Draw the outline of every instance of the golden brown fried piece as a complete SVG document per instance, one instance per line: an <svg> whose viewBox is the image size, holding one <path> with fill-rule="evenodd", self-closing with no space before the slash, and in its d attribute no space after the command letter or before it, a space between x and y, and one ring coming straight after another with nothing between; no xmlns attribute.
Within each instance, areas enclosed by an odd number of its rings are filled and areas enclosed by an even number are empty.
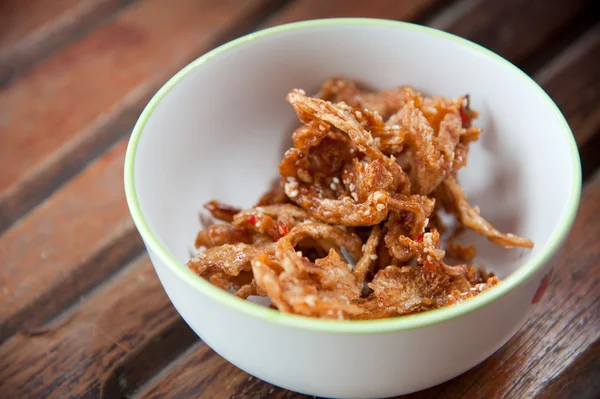
<svg viewBox="0 0 600 399"><path fill-rule="evenodd" d="M290 203L289 199L285 193L284 188L284 183L280 178L278 181L274 182L271 188L266 193L262 195L258 202L257 201L256 206L276 205Z"/></svg>
<svg viewBox="0 0 600 399"><path fill-rule="evenodd" d="M250 260L261 250L254 246L242 243L236 244L226 244L216 247L210 248L200 253L188 262L188 267L200 275L210 274L216 272L222 272L229 276L237 276L243 271L250 271Z"/></svg>
<svg viewBox="0 0 600 399"><path fill-rule="evenodd" d="M215 218L227 223L207 225L197 236L196 246L207 248L188 263L188 267L217 286L234 292L240 298L256 295L269 297L273 307L281 311L311 317L341 319L364 319L390 317L421 312L459 303L499 284L498 278L475 266L445 264L446 253L462 261L471 261L476 254L475 247L456 243L456 234L467 226L498 245L532 247L531 241L509 234L501 234L479 215L478 209L470 206L455 177L458 169L466 165L470 143L478 139L481 130L472 122L478 115L470 106L469 96L455 98L427 97L406 86L371 93L349 80L334 78L324 83L315 97L309 97L301 90L294 90L286 96L303 125L292 133L294 146L288 150L279 166L280 179L252 208L241 210L213 200L205 206ZM442 221L443 211L456 217L458 226L442 246L440 235L446 228Z"/></svg>
<svg viewBox="0 0 600 399"><path fill-rule="evenodd" d="M446 175L453 162L446 163L442 152L438 150L438 144L435 136L435 132L421 111L410 100L402 109L399 116L401 128L406 132L406 140L411 144L409 144L413 162L412 167L409 173L413 193L426 195L430 193L439 185Z"/></svg>
<svg viewBox="0 0 600 399"><path fill-rule="evenodd" d="M382 118L386 119L399 110L405 105L406 101L413 99L414 91L408 87L399 87L387 90L383 90L376 92L371 92L360 89L354 81L337 77L329 80L323 83L315 97L332 102L344 102L353 107L362 109L378 113Z"/></svg>
<svg viewBox="0 0 600 399"><path fill-rule="evenodd" d="M448 305L452 305L457 304L475 296L482 292L487 290L498 284L499 284L500 280L494 276L489 278L486 282L477 284L472 287L470 287L468 291L453 290L448 294L447 303Z"/></svg>
<svg viewBox="0 0 600 399"><path fill-rule="evenodd" d="M382 230L379 225L375 225L372 229L369 237L362 249L362 256L358 261L353 271L358 288L362 291L365 282L368 274L374 267L378 258L378 247L382 237Z"/></svg>
<svg viewBox="0 0 600 399"><path fill-rule="evenodd" d="M368 286L374 291L364 305L365 313L360 317L369 318L379 318L396 316L438 308L446 304L446 293L451 282L450 277L438 271L428 272L419 267L409 266L398 267L394 266L389 266L376 274L373 280Z"/></svg>
<svg viewBox="0 0 600 399"><path fill-rule="evenodd" d="M211 214L215 218L227 222L232 222L234 215L238 213L241 210L221 202L213 200L205 204L204 206Z"/></svg>
<svg viewBox="0 0 600 399"><path fill-rule="evenodd" d="M253 235L249 230L228 225L222 224L213 224L202 230L198 234L195 241L195 247L198 248L202 247L209 248L226 244L244 243L249 244L253 242Z"/></svg>
<svg viewBox="0 0 600 399"><path fill-rule="evenodd" d="M226 290L233 289L238 289L252 283L253 278L250 261L262 250L256 246L240 243L235 244L226 244L216 247L210 248L200 253L189 261L187 266L200 276L207 279L214 285Z"/></svg>
<svg viewBox="0 0 600 399"><path fill-rule="evenodd" d="M461 261L470 262L475 258L476 254L476 247L472 244L462 244L457 242L452 236L445 241L446 247L445 251L447 255L453 258Z"/></svg>
<svg viewBox="0 0 600 399"><path fill-rule="evenodd" d="M340 247L344 247L355 256L359 254L362 243L358 237L332 226L314 223L296 227L278 241L274 260L263 253L252 261L252 267L257 286L266 292L278 309L307 316L330 318L344 318L351 314L360 314L361 310L356 304L361 295L353 274L348 264L335 249L331 249L325 258L317 259L314 263L293 248L306 237L315 240L329 240Z"/></svg>
<svg viewBox="0 0 600 399"><path fill-rule="evenodd" d="M337 227L321 223L307 223L296 227L290 231L287 235L281 238L277 243L277 253L279 254L284 251L291 250L305 238L310 238L317 241L327 241L341 247L345 247L354 258L360 257L362 248L362 241L357 235L345 231Z"/></svg>
<svg viewBox="0 0 600 399"><path fill-rule="evenodd" d="M444 204L447 210L455 214L463 225L484 236L494 243L508 248L516 246L530 248L534 245L532 241L509 233L505 234L501 233L497 230L479 214L478 209L474 208L468 203L467 198L454 177L449 177L443 183L440 193Z"/></svg>

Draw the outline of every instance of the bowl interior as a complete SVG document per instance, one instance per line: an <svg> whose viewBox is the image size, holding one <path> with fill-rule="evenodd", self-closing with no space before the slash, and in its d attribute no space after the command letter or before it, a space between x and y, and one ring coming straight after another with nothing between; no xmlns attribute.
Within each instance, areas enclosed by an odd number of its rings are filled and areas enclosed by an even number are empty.
<svg viewBox="0 0 600 399"><path fill-rule="evenodd" d="M533 250L499 248L474 235L468 236L478 247L477 262L505 278L545 247L567 211L575 176L572 147L561 117L541 90L510 64L448 35L407 25L376 22L360 23L338 21L325 24L304 24L256 35L214 52L193 63L160 100L145 122L134 162L135 189L142 213L152 231L174 257L184 264L192 252L195 235L200 228L199 213L206 200L217 199L242 207L251 206L277 175L277 166L285 149L289 147L291 131L299 125L291 107L284 99L290 88L301 88L313 93L321 82L334 75L355 79L375 89L409 85L426 93L452 97L471 93L472 106L481 113L477 123L484 129L479 142L472 145L468 166L459 173L460 180L472 204L479 206L483 215L500 230L525 236L536 242Z"/></svg>

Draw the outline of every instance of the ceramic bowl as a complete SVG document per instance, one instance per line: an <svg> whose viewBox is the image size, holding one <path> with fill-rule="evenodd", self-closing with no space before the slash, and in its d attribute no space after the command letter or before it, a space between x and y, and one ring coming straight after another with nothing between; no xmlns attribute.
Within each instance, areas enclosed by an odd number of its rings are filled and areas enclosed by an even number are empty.
<svg viewBox="0 0 600 399"><path fill-rule="evenodd" d="M552 260L571 228L579 202L581 177L577 148L567 123L548 95L523 72L499 56L464 39L426 27L391 21L363 19L337 19L302 22L263 30L225 44L192 62L167 82L147 105L132 133L125 164L125 183L129 208L163 286L177 310L196 333L220 355L249 374L283 388L312 395L351 398L379 398L408 393L430 387L461 374L495 353L523 324L539 299L552 269ZM185 267L199 226L198 214L207 200L216 199L242 207L251 206L277 175L277 166L298 122L290 105L283 100L290 89L301 88L313 93L321 82L334 75L355 79L375 89L409 84L426 93L452 97L470 93L473 107L481 113L477 123L484 129L480 141L473 145L468 164L458 176L472 203L480 206L483 215L501 230L528 237L536 243L532 250L498 248L475 236L480 256L475 260L504 279L500 285L460 305L410 316L374 321L327 321L284 314L238 298L209 284Z"/></svg>

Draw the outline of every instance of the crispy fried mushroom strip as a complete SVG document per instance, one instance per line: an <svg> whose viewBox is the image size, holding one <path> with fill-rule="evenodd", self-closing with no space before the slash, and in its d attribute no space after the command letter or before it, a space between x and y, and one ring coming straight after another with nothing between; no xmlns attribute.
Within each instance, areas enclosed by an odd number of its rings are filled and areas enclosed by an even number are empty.
<svg viewBox="0 0 600 399"><path fill-rule="evenodd" d="M281 260L281 254L287 251L291 251L296 253L294 248L299 242L305 238L311 238L318 241L323 240L336 244L337 246L346 248L351 255L356 258L360 257L362 249L362 242L359 237L354 234L346 232L337 227L321 223L307 223L293 228L286 236L281 238L277 243L277 255Z"/></svg>
<svg viewBox="0 0 600 399"><path fill-rule="evenodd" d="M446 301L446 293L450 283L450 277L443 273L437 271L433 272L428 272L419 267L405 266L401 267L390 266L378 272L369 286L374 291L364 306L365 312L361 317L372 318L379 318L396 316L433 309L444 305Z"/></svg>
<svg viewBox="0 0 600 399"><path fill-rule="evenodd" d="M275 255L278 263L262 254L256 257L252 262L252 268L258 287L266 292L276 307L283 311L309 316L344 319L351 314L357 314L362 311L355 303L361 295L349 266L337 251L332 248L325 258L318 259L313 263L295 250L294 246L303 239L308 237L317 240L327 240L346 248L356 256L360 253L360 238L332 226L315 223L296 227L278 241Z"/></svg>
<svg viewBox="0 0 600 399"><path fill-rule="evenodd" d="M453 290L448 294L447 303L448 305L452 305L460 303L477 295L484 291L485 291L500 283L500 281L497 277L493 276L493 277L488 278L486 282L476 284L467 291Z"/></svg>
<svg viewBox="0 0 600 399"><path fill-rule="evenodd" d="M230 276L238 276L241 271L250 271L250 260L262 250L254 246L242 243L235 244L226 244L216 247L210 248L198 254L188 262L188 267L199 275L204 276L212 273L216 271L222 272Z"/></svg>
<svg viewBox="0 0 600 399"><path fill-rule="evenodd" d="M369 237L363 248L363 253L361 257L354 268L353 273L356 279L358 288L362 291L366 278L369 273L374 267L378 258L377 251L378 253L378 247L382 237L382 231L380 225L375 225L372 229Z"/></svg>
<svg viewBox="0 0 600 399"><path fill-rule="evenodd" d="M214 218L227 222L232 222L234 214L235 215L241 210L221 202L213 200L205 204L204 206L211 214Z"/></svg>
<svg viewBox="0 0 600 399"><path fill-rule="evenodd" d="M198 234L195 241L195 247L198 248L202 247L209 248L226 244L244 243L248 244L252 243L253 239L252 233L246 229L234 227L234 226L223 224L213 224L202 230Z"/></svg>
<svg viewBox="0 0 600 399"><path fill-rule="evenodd" d="M445 205L450 208L449 211L455 213L463 225L484 236L494 243L508 248L516 246L530 248L534 245L532 241L509 233L503 234L497 230L479 214L479 212L468 203L466 195L458 184L454 177L449 177L443 181L442 189Z"/></svg>
<svg viewBox="0 0 600 399"><path fill-rule="evenodd" d="M322 198L318 195L315 188L303 182L299 182L293 173L294 167L302 158L302 154L297 148L288 151L280 167L281 174L287 181L285 186L286 194L295 202L308 211L314 216L329 223L351 226L376 224L384 220L387 215L387 192L374 192L363 202L354 207L351 199L344 201L338 199ZM308 124L318 120L334 127L347 134L358 149L373 161L380 161L393 177L389 184L391 189L402 187L404 191L408 190L408 181L404 173L393 157L386 157L374 143L373 137L361 124L356 118L363 120L365 116L358 110L353 110L344 104L335 105L322 100L307 97L297 90L288 94L287 99L293 106L300 120ZM353 201L358 202L355 196Z"/></svg>
<svg viewBox="0 0 600 399"><path fill-rule="evenodd" d="M446 175L444 157L437 147L437 141L435 136L435 132L421 111L410 101L401 109L399 118L402 129L406 131L407 141L410 141L410 147L413 152L413 168L409 174L413 193L426 195L433 191L442 181Z"/></svg>

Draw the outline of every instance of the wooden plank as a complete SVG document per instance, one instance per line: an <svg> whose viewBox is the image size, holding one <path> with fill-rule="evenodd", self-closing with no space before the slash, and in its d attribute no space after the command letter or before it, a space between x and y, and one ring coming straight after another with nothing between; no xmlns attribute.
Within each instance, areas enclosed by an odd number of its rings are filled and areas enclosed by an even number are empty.
<svg viewBox="0 0 600 399"><path fill-rule="evenodd" d="M156 382L140 392L138 398L143 399L182 398L202 397L211 398L279 398L309 399L313 397L292 392L271 385L253 377L232 365L213 351L205 344L201 343L191 349L189 354L185 356L166 372L154 378Z"/></svg>
<svg viewBox="0 0 600 399"><path fill-rule="evenodd" d="M55 0L51 2L40 0L5 0L0 3L0 82L6 82L21 69L28 68L33 61L49 53L61 45L71 40L81 32L86 30L122 7L128 2L113 0Z"/></svg>
<svg viewBox="0 0 600 399"><path fill-rule="evenodd" d="M597 241L600 231L600 173L584 189L583 199L578 217L566 247L566 252L561 256L554 281L534 316L502 349L485 362L459 377L449 382L405 398L522 397L533 397L542 393L548 383L577 364L579 358L586 355L587 348L593 349L600 339L600 303L596 300L600 287L600 275L597 266L600 261L600 246ZM209 397L242 397L251 392L254 397L307 398L275 387L251 377L227 362L204 345L200 345L158 377L141 394L141 398L165 398L194 397L201 393ZM586 369L581 372L590 375L590 370Z"/></svg>
<svg viewBox="0 0 600 399"><path fill-rule="evenodd" d="M508 0L499 2L495 0L464 0L449 7L426 22L430 26L457 34L483 45L513 61L518 61L540 48L547 40L571 22L586 5L586 0L559 0L555 1L535 0L524 2L520 0ZM358 16L404 20L418 19L436 4L432 2L414 0L398 2L385 0L358 1L335 0L322 3L317 0L297 0L267 22L269 26L308 19L335 17Z"/></svg>
<svg viewBox="0 0 600 399"><path fill-rule="evenodd" d="M600 342L598 339L595 344L573 362L569 366L560 376L549 381L547 387L542 394L537 397L558 398L597 399L600 395Z"/></svg>
<svg viewBox="0 0 600 399"><path fill-rule="evenodd" d="M123 361L148 345L161 346L163 351L175 354L195 341L196 337L182 322L164 292L147 256L143 256L110 281L86 302L62 318L60 322L44 330L27 334L21 333L0 346L0 391L5 398L65 397L92 398L101 397L103 385L120 368ZM128 389L135 389L135 381L120 381L121 385L126 384ZM168 337L169 335L178 339L158 340L157 337ZM172 330L185 329L184 333Z"/></svg>
<svg viewBox="0 0 600 399"><path fill-rule="evenodd" d="M275 0L218 1L214 0L145 0L133 5L101 27L42 63L0 93L0 147L3 155L0 159L0 231L29 209L70 176L64 176L65 171L71 173L87 161L86 155L98 140L115 140L114 123L131 109L138 109L163 82L185 64L216 45L251 28L261 16L279 2Z"/></svg>
<svg viewBox="0 0 600 399"><path fill-rule="evenodd" d="M264 26L273 26L282 24L310 19L315 19L341 17L360 17L381 18L398 20L413 21L430 12L436 6L443 5L449 1L433 0L404 0L400 2L393 0L373 0L369 1L359 0L330 0L325 2L317 0L299 0L293 2L279 13L269 20Z"/></svg>
<svg viewBox="0 0 600 399"><path fill-rule="evenodd" d="M534 77L555 101L567 117L579 145L587 143L600 129L600 25L596 25L569 48L557 57Z"/></svg>
<svg viewBox="0 0 600 399"><path fill-rule="evenodd" d="M123 265L122 261L140 252L143 246L128 213L123 186L123 164L127 140L123 140L104 156L90 166L46 201L0 236L0 285L3 289L0 293L0 339L4 339L20 328L31 328L46 320L106 276Z"/></svg>
<svg viewBox="0 0 600 399"><path fill-rule="evenodd" d="M514 62L518 62L540 48L547 40L569 24L586 5L587 0L558 0L554 1L540 0L523 1L519 0L508 0L504 1L488 0L473 1L467 0L469 7L462 8L462 13L458 14L449 9L450 17L441 15L428 22L429 25L462 36L478 43Z"/></svg>

